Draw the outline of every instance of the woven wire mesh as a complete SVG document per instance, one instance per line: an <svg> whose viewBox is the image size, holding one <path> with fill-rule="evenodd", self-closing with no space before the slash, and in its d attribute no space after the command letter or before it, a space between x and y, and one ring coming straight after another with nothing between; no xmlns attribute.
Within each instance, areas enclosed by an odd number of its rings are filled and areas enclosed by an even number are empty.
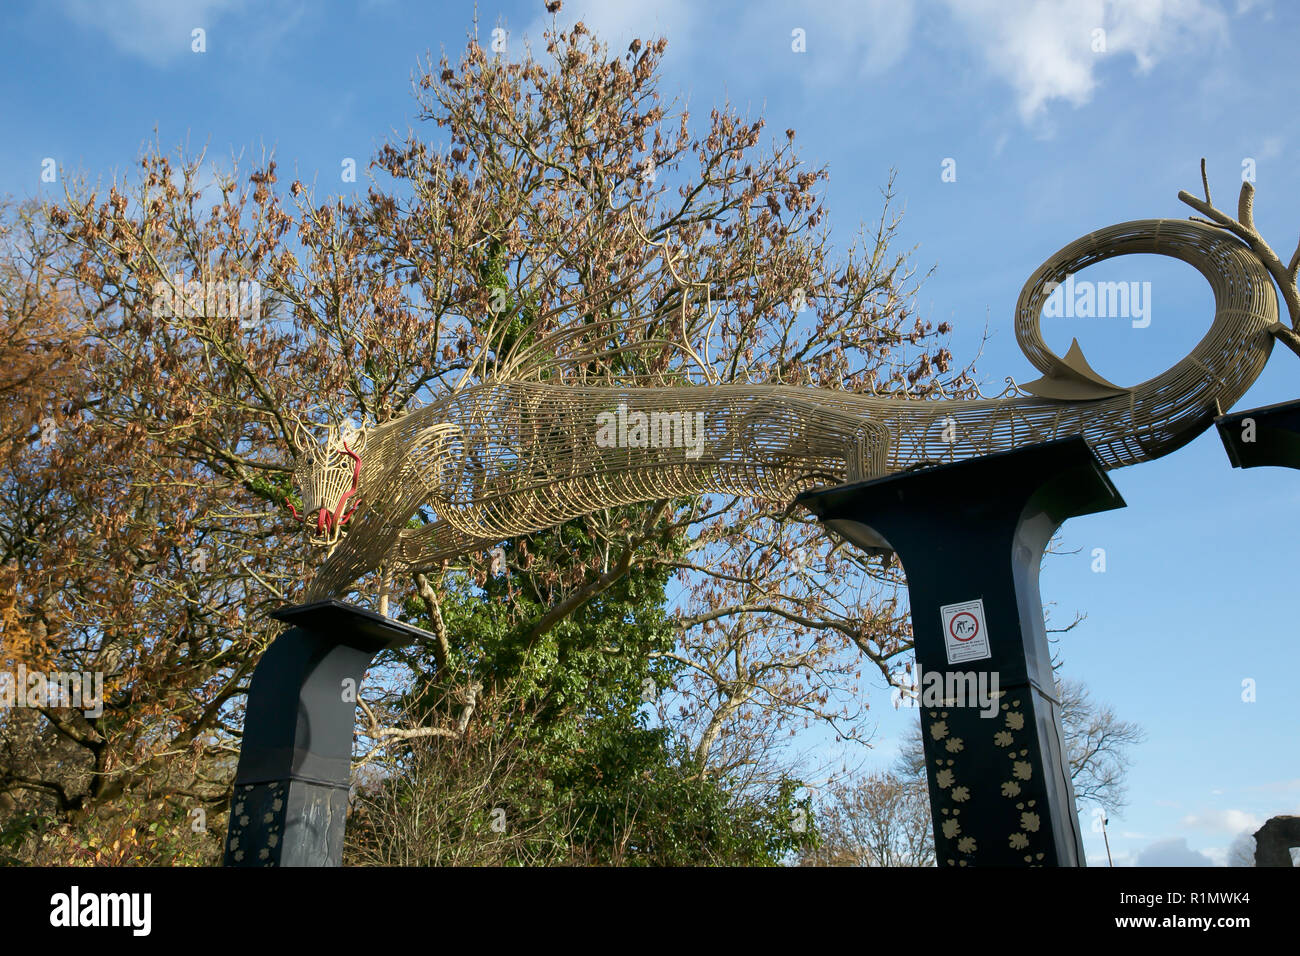
<svg viewBox="0 0 1300 956"><path fill-rule="evenodd" d="M1036 270L1022 290L1014 317L1017 341L1032 365L1049 378L1075 374L1042 340L1039 318L1054 284L1090 265L1124 254L1151 253L1182 259L1207 277L1216 305L1210 328L1189 355L1168 370L1132 388L1101 389L1105 397L1071 400L1032 396L969 400L916 400L792 386L708 385L603 387L547 381L525 373L467 388L367 432L357 516L308 589L311 598L330 597L382 562L414 570L602 509L711 492L786 502L804 490L891 474L917 465L966 459L1081 434L1107 469L1164 456L1189 441L1240 398L1260 374L1270 353L1279 304L1270 277L1250 249L1218 229L1184 220L1142 220L1100 229L1067 245ZM408 520L424 505L437 519L420 529L407 529Z"/></svg>

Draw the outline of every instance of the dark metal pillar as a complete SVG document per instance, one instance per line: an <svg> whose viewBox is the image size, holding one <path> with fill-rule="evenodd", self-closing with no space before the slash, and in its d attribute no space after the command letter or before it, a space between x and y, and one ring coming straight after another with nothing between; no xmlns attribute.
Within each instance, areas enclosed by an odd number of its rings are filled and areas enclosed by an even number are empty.
<svg viewBox="0 0 1300 956"><path fill-rule="evenodd" d="M253 673L247 700L244 733L234 788L224 861L225 866L341 866L357 696L368 665L381 649L400 646L427 635L424 631L348 604L330 600L281 609L272 616L293 626L269 646Z"/></svg>
<svg viewBox="0 0 1300 956"><path fill-rule="evenodd" d="M1125 506L1084 439L1072 438L803 495L798 499L831 529L867 550L896 552L906 573L919 675L920 709L938 865L1084 866L1082 842L1064 745L1039 589L1039 565L1052 535L1067 518ZM996 679L999 696L991 706L979 706L981 678L987 703Z"/></svg>
<svg viewBox="0 0 1300 956"><path fill-rule="evenodd" d="M1300 469L1300 401L1290 401L1222 416L1215 423L1232 466L1236 468L1275 466ZM1289 841L1300 841L1300 817L1282 816L1270 819L1255 835L1256 845L1255 862L1258 867L1273 866L1285 867L1293 865L1288 849Z"/></svg>
<svg viewBox="0 0 1300 956"><path fill-rule="evenodd" d="M1246 468L1265 466L1300 468L1300 401L1292 401L1222 416L1215 423L1233 467Z"/></svg>

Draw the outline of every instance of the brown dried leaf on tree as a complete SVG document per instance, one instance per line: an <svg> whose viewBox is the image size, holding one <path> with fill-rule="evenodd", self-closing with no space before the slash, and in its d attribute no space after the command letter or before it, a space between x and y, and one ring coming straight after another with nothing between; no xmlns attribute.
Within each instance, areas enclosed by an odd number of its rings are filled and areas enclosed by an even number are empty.
<svg viewBox="0 0 1300 956"><path fill-rule="evenodd" d="M543 332L629 314L645 319L583 373L595 380L629 374L673 375L674 343L689 343L716 382L753 380L925 397L959 393L971 384L911 305L918 276L889 246L898 224L888 186L879 224L837 255L818 191L827 173L802 163L787 136L763 146L763 124L719 106L700 124L657 92L662 39L614 56L577 28L548 37L548 61L491 59L472 41L458 64L427 62L414 90L425 130L380 148L372 164L377 182L360 198L319 200L297 181L281 187L271 156L250 170L222 169L204 190L203 159L148 150L135 174L102 190L73 179L62 198L30 218L38 243L25 258L5 253L4 375L20 429L8 439L0 545L16 603L4 606L7 640L50 670L98 670L106 676L103 716L49 707L6 738L0 757L0 801L46 810L78 827L119 814L124 835L145 810L183 834L196 808L212 816L184 853L216 853L249 672L276 630L266 613L301 594L313 555L287 509L296 425L376 424L479 379L509 355L524 313ZM828 559L834 547L811 522L786 515L787 502L648 502L639 521L612 510L582 520L598 557L529 553L526 565L555 610L532 624L534 641L634 566L680 572L686 591L678 623L686 672L682 712L667 718L690 743L704 772L772 773L776 735L814 719L858 735L860 657L887 674L908 645L907 625L892 598L899 579L875 561L837 551L825 587L813 587L804 570ZM493 710L493 682L475 673L434 674L447 688L485 686L472 721ZM433 568L424 582L394 581L394 604L443 585ZM36 414L59 407L59 440L41 448ZM257 313L231 306L229 291L257 284ZM449 692L441 726L455 727L465 707ZM23 343L34 322L43 330L37 360ZM444 573L476 568L474 556L439 569ZM805 550L802 567L773 558Z"/></svg>

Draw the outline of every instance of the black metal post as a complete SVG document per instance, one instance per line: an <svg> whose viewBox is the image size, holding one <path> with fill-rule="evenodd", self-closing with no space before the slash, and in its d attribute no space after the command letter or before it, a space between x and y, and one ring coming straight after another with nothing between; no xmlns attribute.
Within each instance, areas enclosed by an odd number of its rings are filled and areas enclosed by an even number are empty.
<svg viewBox="0 0 1300 956"><path fill-rule="evenodd" d="M1123 501L1083 438L1071 438L803 495L798 499L831 529L867 550L897 552L907 578L919 679L918 691L938 865L1084 866L1082 841L1067 762L1039 591L1039 565L1051 537L1066 518L1124 507Z"/></svg>
<svg viewBox="0 0 1300 956"><path fill-rule="evenodd" d="M247 701L244 732L234 788L224 861L225 866L341 866L357 696L367 668L378 651L407 644L427 633L367 610L333 600L284 608L272 616L292 626L269 646L253 672Z"/></svg>
<svg viewBox="0 0 1300 956"><path fill-rule="evenodd" d="M1233 467L1246 468L1265 466L1300 468L1300 401L1290 401L1218 417L1215 423Z"/></svg>
<svg viewBox="0 0 1300 956"><path fill-rule="evenodd" d="M1300 401L1289 401L1223 416L1215 422L1232 466L1238 468L1273 466L1300 469ZM1256 866L1292 866L1285 832L1289 829L1289 840L1300 840L1300 817L1281 816L1272 818L1256 833Z"/></svg>

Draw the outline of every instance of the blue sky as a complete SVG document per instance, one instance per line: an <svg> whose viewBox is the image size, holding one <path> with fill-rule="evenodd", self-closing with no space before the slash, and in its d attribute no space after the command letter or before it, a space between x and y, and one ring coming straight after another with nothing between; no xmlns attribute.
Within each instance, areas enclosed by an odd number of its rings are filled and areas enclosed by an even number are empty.
<svg viewBox="0 0 1300 956"><path fill-rule="evenodd" d="M1008 374L1022 382L1037 376L1015 346L1010 317L1021 285L1041 261L1077 236L1126 219L1187 216L1176 191L1199 192L1198 159L1206 156L1216 203L1232 210L1245 163L1256 175L1256 223L1285 261L1300 230L1300 119L1292 108L1300 10L1264 0L1046 3L1016 0L864 0L818 3L566 2L560 19L582 19L614 47L659 32L669 39L663 91L680 94L698 117L726 99L780 131L794 126L805 162L830 167L827 205L840 243L879 214L880 191L892 167L906 214L900 237L922 271L935 267L917 302L925 316L956 325L951 350L964 362L990 334L977 368L995 392ZM1222 863L1232 838L1278 812L1300 813L1300 635L1293 567L1300 558L1300 474L1279 469L1232 470L1214 433L1164 459L1110 473L1129 508L1068 522L1059 555L1047 561L1041 587L1057 618L1088 617L1059 644L1066 671L1149 735L1133 755L1129 810L1110 819L1116 863ZM207 146L214 161L275 149L283 183L291 173L326 193L356 188L338 181L342 161L353 157L361 170L381 140L413 123L410 74L425 51L458 53L474 15L472 2L346 4L237 0L57 0L0 9L6 56L0 59L0 195L39 194L43 158L96 179L127 171L155 131L164 148ZM1207 330L1212 308L1208 288L1191 266L1131 256L1087 270L1087 278L1152 282L1151 323L1143 329L1117 318L1047 320L1043 331L1059 353L1077 336L1094 368L1118 384L1135 384L1176 363ZM515 45L550 21L537 2L477 5L483 34L501 23ZM1297 357L1280 347L1239 410L1295 398ZM893 711L882 687L870 695L879 728L878 764L887 764L911 714ZM1100 836L1088 831L1088 860L1105 865ZM1092 572L1092 550L1106 549L1106 573ZM206 30L206 53L191 51L195 27ZM943 182L944 160L955 160L956 181ZM1255 702L1241 700L1245 680L1255 681ZM791 49L794 30L804 30L804 52Z"/></svg>

